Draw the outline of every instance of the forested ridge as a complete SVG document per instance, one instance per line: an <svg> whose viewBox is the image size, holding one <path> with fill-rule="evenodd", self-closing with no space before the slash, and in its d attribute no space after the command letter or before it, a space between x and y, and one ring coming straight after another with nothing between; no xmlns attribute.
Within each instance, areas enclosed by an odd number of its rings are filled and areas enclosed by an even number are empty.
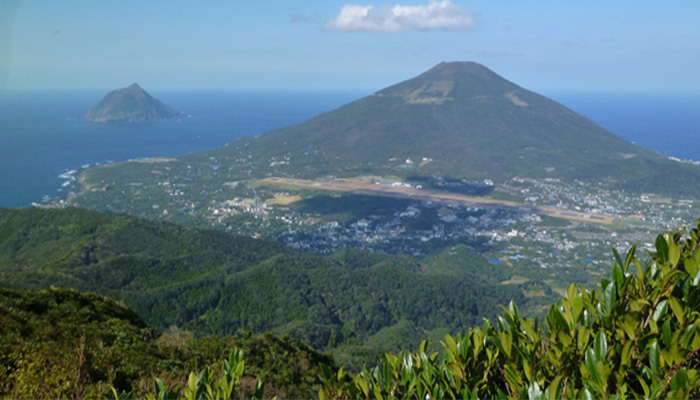
<svg viewBox="0 0 700 400"><path fill-rule="evenodd" d="M189 372L207 364L216 363L235 350L241 350L245 356L245 365L235 396L246 396L253 392L256 379L265 382L264 393L266 398L275 396L295 398L308 397L310 390L318 388L321 364L334 365L331 357L319 353L297 341L268 334L259 336L194 338L192 333L174 328L162 333L150 327L124 305L102 296L68 289L46 289L38 291L23 291L0 289L0 398L96 398L109 393L111 388L123 393L130 392L140 398L153 387L153 378L157 377L170 386L186 382Z"/></svg>
<svg viewBox="0 0 700 400"><path fill-rule="evenodd" d="M162 335L145 324L125 306L101 296L64 289L33 291L0 290L0 343L1 393L13 397L88 397L101 394L196 398L263 397L309 397L312 390L319 398L516 398L532 400L570 398L698 398L700 392L700 220L696 229L658 234L654 248L643 259L634 246L625 253L612 252L610 276L602 278L599 286L591 289L571 284L563 299L551 305L544 318L525 318L513 301L494 318L453 336L447 333L440 342L442 352L434 352L426 341L413 352L387 353L376 366L369 364L354 374L338 367L334 360L292 340L268 335L257 337L212 337L197 339L174 327ZM374 265L376 255L366 255L363 265Z"/></svg>
<svg viewBox="0 0 700 400"><path fill-rule="evenodd" d="M123 301L154 328L164 330L173 325L203 335L226 335L244 331L259 333L270 331L291 336L318 349L333 350L346 365L362 366L356 359L377 359L384 351L412 348L425 336L439 338L447 332L463 331L498 313L498 306L512 300L532 309L537 301L525 297L521 286L499 284L510 277L508 268L492 265L466 246L456 246L434 256L418 260L408 257L347 250L328 256L303 253L278 244L217 232L181 227L163 222L75 209L54 210L38 209L9 210L0 208L0 280L5 288L40 289L54 286L100 293Z"/></svg>

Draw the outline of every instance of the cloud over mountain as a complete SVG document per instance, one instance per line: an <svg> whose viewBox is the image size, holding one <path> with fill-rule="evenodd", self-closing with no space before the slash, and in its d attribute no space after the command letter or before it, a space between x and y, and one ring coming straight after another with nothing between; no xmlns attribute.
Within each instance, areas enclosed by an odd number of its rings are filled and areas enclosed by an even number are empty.
<svg viewBox="0 0 700 400"><path fill-rule="evenodd" d="M375 7L371 5L366 6L351 4L343 6L338 16L325 24L323 28L327 30L344 31L360 31L393 32L412 30L452 29L468 29L474 27L476 23L474 14L470 11L454 4L449 0L438 1L432 0L427 5L409 6L400 5Z"/></svg>

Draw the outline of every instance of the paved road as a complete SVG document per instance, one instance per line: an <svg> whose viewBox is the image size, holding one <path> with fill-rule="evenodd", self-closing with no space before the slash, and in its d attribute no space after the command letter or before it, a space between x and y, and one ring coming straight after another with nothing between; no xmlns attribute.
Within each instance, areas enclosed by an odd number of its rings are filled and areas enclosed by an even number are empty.
<svg viewBox="0 0 700 400"><path fill-rule="evenodd" d="M522 213L532 213L576 221L595 222L605 224L611 224L615 217L610 215L603 214L585 213L546 206L535 206L509 201L492 199L437 191L400 187L389 187L349 180L325 181L317 181L289 178L271 177L262 180L262 183L270 183L279 185L327 190L341 191L364 195L414 199L415 200L488 208L502 209Z"/></svg>

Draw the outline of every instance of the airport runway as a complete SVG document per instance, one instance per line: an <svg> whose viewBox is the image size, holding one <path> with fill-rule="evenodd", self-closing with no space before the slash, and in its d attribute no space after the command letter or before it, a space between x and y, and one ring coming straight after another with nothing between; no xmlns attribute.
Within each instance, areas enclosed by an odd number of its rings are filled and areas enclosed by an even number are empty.
<svg viewBox="0 0 700 400"><path fill-rule="evenodd" d="M413 199L413 200L426 201L464 206L501 209L521 213L531 213L582 222L593 222L611 225L615 217L611 215L602 214L586 213L546 206L535 206L509 201L444 192L406 187L383 186L358 181L346 180L323 181L307 180L291 178L272 177L263 179L261 183L269 183L286 186L347 192L363 195Z"/></svg>

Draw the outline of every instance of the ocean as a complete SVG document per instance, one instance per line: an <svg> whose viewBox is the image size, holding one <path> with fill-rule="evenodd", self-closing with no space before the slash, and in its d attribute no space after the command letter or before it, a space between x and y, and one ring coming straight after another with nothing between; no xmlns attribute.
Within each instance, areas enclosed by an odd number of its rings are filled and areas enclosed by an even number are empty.
<svg viewBox="0 0 700 400"><path fill-rule="evenodd" d="M0 92L0 207L21 207L67 195L65 184L72 178L71 172L84 166L145 157L172 156L215 148L241 137L256 135L280 127L304 121L320 113L331 110L368 94L364 92L185 91L152 91L152 95L169 105L191 115L178 121L117 125L97 125L81 121L82 116L104 96L105 92L87 91L36 91L16 92ZM546 95L598 123L621 137L671 156L700 161L700 95L580 93L560 92Z"/></svg>
<svg viewBox="0 0 700 400"><path fill-rule="evenodd" d="M256 135L280 127L304 121L318 114L338 107L368 94L355 92L297 92L151 91L152 95L174 108L191 115L181 120L136 124L94 124L81 121L82 116L104 96L106 92L50 91L0 92L0 207L20 207L65 196L67 188L63 185L72 178L69 172L90 164L123 161L136 158L173 156L216 148L241 137Z"/></svg>
<svg viewBox="0 0 700 400"><path fill-rule="evenodd" d="M666 155L688 160L700 161L700 93L693 94L685 93L681 94L659 93L640 94L555 92L545 94L550 98L562 104L596 122L608 130L627 140L652 149Z"/></svg>

